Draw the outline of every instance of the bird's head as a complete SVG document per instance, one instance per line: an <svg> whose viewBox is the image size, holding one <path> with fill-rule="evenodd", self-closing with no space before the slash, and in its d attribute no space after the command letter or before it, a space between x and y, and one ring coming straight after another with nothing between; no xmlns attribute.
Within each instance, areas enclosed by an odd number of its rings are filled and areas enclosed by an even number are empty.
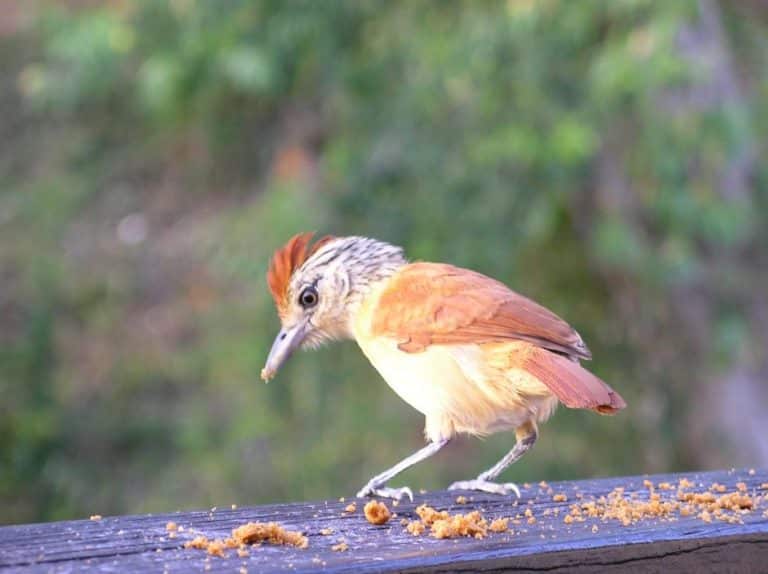
<svg viewBox="0 0 768 574"><path fill-rule="evenodd" d="M281 329L274 342L261 375L265 381L270 379L298 347L314 348L327 341L352 337L352 321L360 304L373 285L390 276L406 262L401 248L368 238L355 236L338 238L327 235L312 243L313 233L303 233L293 237L272 256L267 275L267 281L281 321Z"/></svg>

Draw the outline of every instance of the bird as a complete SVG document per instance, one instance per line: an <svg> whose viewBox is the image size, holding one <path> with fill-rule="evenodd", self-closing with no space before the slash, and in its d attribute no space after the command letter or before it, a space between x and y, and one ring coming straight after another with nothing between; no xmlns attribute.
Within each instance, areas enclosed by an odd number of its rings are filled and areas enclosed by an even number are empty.
<svg viewBox="0 0 768 574"><path fill-rule="evenodd" d="M411 488L387 486L397 474L437 453L457 435L484 436L503 431L515 432L515 444L499 462L473 479L452 483L449 490L466 490L521 497L518 485L495 481L500 474L532 448L538 437L538 427L552 415L558 404L612 415L626 406L623 397L579 363L592 355L576 330L551 311L485 274L444 263L408 261L401 247L363 236L319 237L309 232L295 235L273 253L267 272L267 282L282 325L268 354L261 378L268 382L297 348L316 348L333 340L354 340L376 370L396 394L425 416L426 446L370 479L356 495L360 498L375 496L395 499L414 498Z"/></svg>

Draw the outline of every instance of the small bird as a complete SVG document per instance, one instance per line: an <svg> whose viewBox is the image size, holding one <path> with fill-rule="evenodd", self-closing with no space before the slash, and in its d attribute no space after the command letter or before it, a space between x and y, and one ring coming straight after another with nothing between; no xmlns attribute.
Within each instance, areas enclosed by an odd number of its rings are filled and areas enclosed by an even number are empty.
<svg viewBox="0 0 768 574"><path fill-rule="evenodd" d="M366 237L323 237L313 242L312 232L293 236L272 258L266 278L282 324L260 376L267 382L298 347L313 348L331 340L354 339L384 380L403 400L425 415L427 445L392 467L373 477L357 494L360 498L373 495L397 499L414 496L408 487L392 488L386 484L400 472L438 452L458 433L480 436L513 429L517 443L499 462L474 479L453 483L448 489L475 490L499 494L520 493L516 484L494 482L500 473L532 447L538 437L538 425L550 417L559 402L570 408L588 409L611 415L627 405L619 394L579 364L592 356L577 332L554 313L483 274L447 264L407 261L400 247Z"/></svg>

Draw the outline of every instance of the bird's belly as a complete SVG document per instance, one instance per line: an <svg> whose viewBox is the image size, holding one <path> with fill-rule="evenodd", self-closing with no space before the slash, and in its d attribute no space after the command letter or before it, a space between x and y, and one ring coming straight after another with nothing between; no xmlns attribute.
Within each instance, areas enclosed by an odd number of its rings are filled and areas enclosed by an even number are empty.
<svg viewBox="0 0 768 574"><path fill-rule="evenodd" d="M408 353L398 350L396 341L386 338L376 338L358 342L363 351L388 384L402 399L425 415L427 419L426 433L431 441L449 437L459 431L480 435L519 426L531 418L530 406L523 400L515 400L516 392L507 384L502 384L500 389L477 380L477 374L467 367L467 356L473 352L457 347L434 345L419 353Z"/></svg>

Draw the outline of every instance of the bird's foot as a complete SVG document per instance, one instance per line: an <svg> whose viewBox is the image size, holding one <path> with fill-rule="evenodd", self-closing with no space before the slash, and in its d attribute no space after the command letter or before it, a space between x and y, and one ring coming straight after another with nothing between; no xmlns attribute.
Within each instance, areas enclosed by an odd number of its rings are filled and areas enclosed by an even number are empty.
<svg viewBox="0 0 768 574"><path fill-rule="evenodd" d="M518 498L522 497L520 491L517 485L513 483L496 483L478 478L471 480L455 482L448 487L448 490L470 490L486 492L491 494L508 495L513 492Z"/></svg>
<svg viewBox="0 0 768 574"><path fill-rule="evenodd" d="M410 488L406 486L397 488L387 487L374 483L368 483L355 495L359 498L363 498L373 496L388 498L399 501L404 497L407 497L412 503L413 499L413 494Z"/></svg>

